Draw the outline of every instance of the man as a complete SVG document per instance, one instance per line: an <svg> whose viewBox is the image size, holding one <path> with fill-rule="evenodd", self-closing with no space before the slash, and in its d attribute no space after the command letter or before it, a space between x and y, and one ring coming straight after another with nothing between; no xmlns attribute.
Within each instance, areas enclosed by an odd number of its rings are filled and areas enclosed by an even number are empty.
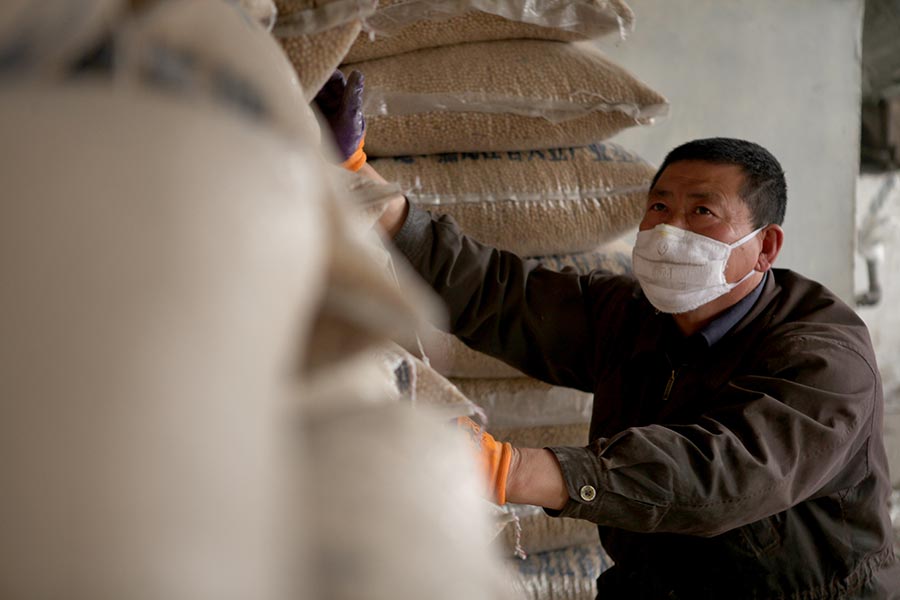
<svg viewBox="0 0 900 600"><path fill-rule="evenodd" d="M889 481L883 444L881 383L866 327L851 309L824 287L793 272L772 267L783 244L786 185L780 164L766 149L744 140L717 138L690 142L670 152L652 183L634 251L634 278L597 272L587 275L553 272L514 255L488 248L463 235L451 218L432 216L397 197L380 220L397 247L447 303L452 331L471 347L495 356L541 380L595 393L594 409L587 448L514 449L485 434L483 456L497 499L543 506L552 514L597 522L602 543L616 564L598 578L598 598L900 598L900 566L893 555L888 510Z"/></svg>

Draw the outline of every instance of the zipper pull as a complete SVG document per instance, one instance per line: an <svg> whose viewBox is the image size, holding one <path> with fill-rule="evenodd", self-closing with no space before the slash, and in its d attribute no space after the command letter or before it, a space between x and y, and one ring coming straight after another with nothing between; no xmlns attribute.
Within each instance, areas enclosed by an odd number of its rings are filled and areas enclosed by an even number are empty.
<svg viewBox="0 0 900 600"><path fill-rule="evenodd" d="M668 400L671 391L676 377L676 371L677 370L673 369L665 387L665 388L662 400L664 402Z"/></svg>

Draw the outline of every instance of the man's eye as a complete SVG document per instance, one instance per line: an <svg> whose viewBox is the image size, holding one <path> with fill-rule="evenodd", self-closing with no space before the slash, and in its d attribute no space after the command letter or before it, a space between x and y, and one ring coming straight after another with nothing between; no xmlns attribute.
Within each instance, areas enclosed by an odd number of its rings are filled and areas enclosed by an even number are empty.
<svg viewBox="0 0 900 600"><path fill-rule="evenodd" d="M662 211L666 210L666 206L665 204L660 202L656 202L656 203L651 204L650 209L652 211Z"/></svg>
<svg viewBox="0 0 900 600"><path fill-rule="evenodd" d="M700 206L695 208L695 212L698 214L703 215L711 215L712 213L709 209L703 206Z"/></svg>

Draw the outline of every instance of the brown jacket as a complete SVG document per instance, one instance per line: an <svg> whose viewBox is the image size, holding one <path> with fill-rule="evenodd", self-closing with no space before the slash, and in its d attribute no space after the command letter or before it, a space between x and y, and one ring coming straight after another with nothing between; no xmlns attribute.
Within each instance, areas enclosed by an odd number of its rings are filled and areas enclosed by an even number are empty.
<svg viewBox="0 0 900 600"><path fill-rule="evenodd" d="M394 243L447 303L452 331L468 344L545 381L595 393L590 445L583 448L552 448L562 468L571 500L559 514L597 522L603 545L617 564L598 579L599 598L900 598L900 566L893 555L888 510L889 480L882 438L882 388L867 329L857 315L823 286L784 269L769 272L759 298L746 315L712 346L679 335L670 316L654 311L632 278L597 272L586 275L555 272L463 237L451 218L436 219L414 207Z"/></svg>

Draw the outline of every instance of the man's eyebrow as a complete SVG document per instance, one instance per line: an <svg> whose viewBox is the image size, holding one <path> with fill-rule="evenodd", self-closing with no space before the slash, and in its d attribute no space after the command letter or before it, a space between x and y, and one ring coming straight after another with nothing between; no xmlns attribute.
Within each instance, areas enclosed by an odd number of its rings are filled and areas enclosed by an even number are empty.
<svg viewBox="0 0 900 600"><path fill-rule="evenodd" d="M688 193L688 197L693 199L708 200L718 196L712 192L706 191L696 191Z"/></svg>
<svg viewBox="0 0 900 600"><path fill-rule="evenodd" d="M668 190L654 187L654 188L650 190L650 195L667 197L672 196L672 192Z"/></svg>

